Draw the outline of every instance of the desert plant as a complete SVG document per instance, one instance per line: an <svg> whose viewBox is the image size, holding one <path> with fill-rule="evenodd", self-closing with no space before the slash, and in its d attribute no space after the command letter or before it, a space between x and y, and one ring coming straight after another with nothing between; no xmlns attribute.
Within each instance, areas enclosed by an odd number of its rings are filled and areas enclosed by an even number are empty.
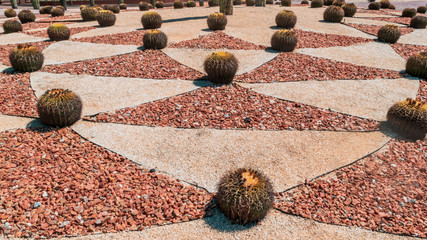
<svg viewBox="0 0 427 240"><path fill-rule="evenodd" d="M246 0L246 6L255 6L255 0Z"/></svg>
<svg viewBox="0 0 427 240"><path fill-rule="evenodd" d="M199 5L200 7L204 7L204 0L199 0Z"/></svg>
<svg viewBox="0 0 427 240"><path fill-rule="evenodd" d="M34 22L36 18L36 17L30 10L24 9L19 12L18 17L22 24L30 22Z"/></svg>
<svg viewBox="0 0 427 240"><path fill-rule="evenodd" d="M112 11L108 10L102 10L101 12L100 10L96 16L96 19L98 23L101 27L107 27L112 26L114 25L116 21L116 17L114 13Z"/></svg>
<svg viewBox="0 0 427 240"><path fill-rule="evenodd" d="M427 17L419 15L412 17L411 21L410 22L410 27L418 29L422 29L426 28L427 24Z"/></svg>
<svg viewBox="0 0 427 240"><path fill-rule="evenodd" d="M381 27L378 31L377 36L379 41L390 43L395 43L400 38L401 34L399 30L398 26L392 24L388 24L386 25Z"/></svg>
<svg viewBox="0 0 427 240"><path fill-rule="evenodd" d="M371 10L380 10L380 6L381 6L379 2L372 2L368 5L368 9Z"/></svg>
<svg viewBox="0 0 427 240"><path fill-rule="evenodd" d="M323 0L325 6L329 6L333 4L334 0Z"/></svg>
<svg viewBox="0 0 427 240"><path fill-rule="evenodd" d="M291 0L281 0L281 6L291 6Z"/></svg>
<svg viewBox="0 0 427 240"><path fill-rule="evenodd" d="M167 36L161 31L156 29L154 30L149 30L144 34L143 38L143 42L144 48L149 49L162 49L166 47L167 45Z"/></svg>
<svg viewBox="0 0 427 240"><path fill-rule="evenodd" d="M403 136L413 139L424 139L427 132L427 104L420 101L417 101L410 98L405 100L397 103L390 108L387 114L387 120L393 129L398 133Z"/></svg>
<svg viewBox="0 0 427 240"><path fill-rule="evenodd" d="M324 20L328 22L341 22L344 16L344 10L340 7L332 5L333 6L329 6L324 12L323 15Z"/></svg>
<svg viewBox="0 0 427 240"><path fill-rule="evenodd" d="M184 6L183 2L179 0L180 1L175 1L173 5L174 7L174 9L182 9Z"/></svg>
<svg viewBox="0 0 427 240"><path fill-rule="evenodd" d="M385 9L389 8L391 3L390 2L389 0L380 0L380 8L384 8Z"/></svg>
<svg viewBox="0 0 427 240"><path fill-rule="evenodd" d="M29 44L20 44L11 51L9 55L9 59L12 66L15 70L23 72L33 72L39 70L42 66L44 61L44 57L41 51L35 47Z"/></svg>
<svg viewBox="0 0 427 240"><path fill-rule="evenodd" d="M351 4L346 4L342 6L342 8L344 11L344 16L347 17L353 17L357 11L357 6L353 3L349 3Z"/></svg>
<svg viewBox="0 0 427 240"><path fill-rule="evenodd" d="M17 15L16 11L14 9L10 8L8 10L7 8L4 12L4 15L8 18L16 17Z"/></svg>
<svg viewBox="0 0 427 240"><path fill-rule="evenodd" d="M50 126L63 127L72 125L80 119L82 111L82 102L79 96L73 92L69 90L59 89L52 89L46 91L40 98L37 103L37 109L39 116L41 122L45 124Z"/></svg>
<svg viewBox="0 0 427 240"><path fill-rule="evenodd" d="M423 14L427 12L427 7L425 6L419 6L417 9L417 13L422 13Z"/></svg>
<svg viewBox="0 0 427 240"><path fill-rule="evenodd" d="M154 6L152 4L148 4L148 8L150 9L154 9Z"/></svg>
<svg viewBox="0 0 427 240"><path fill-rule="evenodd" d="M227 23L227 18L225 15L225 14L217 12L218 13L213 13L208 16L207 20L208 28L212 30L224 30Z"/></svg>
<svg viewBox="0 0 427 240"><path fill-rule="evenodd" d="M412 75L413 76L422 78L427 79L427 52L421 52L417 54L412 56L411 56L408 60L406 64L406 72Z"/></svg>
<svg viewBox="0 0 427 240"><path fill-rule="evenodd" d="M310 3L306 0L302 0L301 3L303 5L307 5Z"/></svg>
<svg viewBox="0 0 427 240"><path fill-rule="evenodd" d="M17 9L18 8L17 1L18 0L10 0L10 2L12 9Z"/></svg>
<svg viewBox="0 0 427 240"><path fill-rule="evenodd" d="M60 8L56 7L52 9L51 12L50 11L52 17L55 17L64 16L64 11Z"/></svg>
<svg viewBox="0 0 427 240"><path fill-rule="evenodd" d="M156 1L154 6L157 8L164 8L164 2L162 1Z"/></svg>
<svg viewBox="0 0 427 240"><path fill-rule="evenodd" d="M50 25L47 30L47 33L51 41L57 41L68 40L70 37L70 29L65 25L59 23L55 23L51 25Z"/></svg>
<svg viewBox="0 0 427 240"><path fill-rule="evenodd" d="M54 8L51 6L45 6L41 8L40 7L39 12L41 14L51 14L51 10Z"/></svg>
<svg viewBox="0 0 427 240"><path fill-rule="evenodd" d="M65 13L66 9L64 6L60 5L59 5L55 7L60 8L64 11Z"/></svg>
<svg viewBox="0 0 427 240"><path fill-rule="evenodd" d="M127 9L127 5L125 3L121 3L119 6L120 9L122 10L126 10Z"/></svg>
<svg viewBox="0 0 427 240"><path fill-rule="evenodd" d="M233 5L242 5L242 0L233 0Z"/></svg>
<svg viewBox="0 0 427 240"><path fill-rule="evenodd" d="M402 12L401 18L402 17L407 17L411 18L415 16L416 15L416 11L415 8L405 8Z"/></svg>
<svg viewBox="0 0 427 240"><path fill-rule="evenodd" d="M232 81L237 71L238 67L238 62L233 54L226 52L218 51L213 53L206 58L204 62L204 69L207 74L208 80L215 84L230 84Z"/></svg>
<svg viewBox="0 0 427 240"><path fill-rule="evenodd" d="M85 5L81 5L79 9L80 9L81 12L82 9L88 7Z"/></svg>
<svg viewBox="0 0 427 240"><path fill-rule="evenodd" d="M187 1L187 7L192 8L192 7L196 7L196 3L193 1Z"/></svg>
<svg viewBox="0 0 427 240"><path fill-rule="evenodd" d="M96 20L96 16L98 13L98 9L95 7L86 7L81 9L81 16L84 22L85 21L94 21Z"/></svg>
<svg viewBox="0 0 427 240"><path fill-rule="evenodd" d="M265 7L265 0L255 0L255 6L258 7Z"/></svg>
<svg viewBox="0 0 427 240"><path fill-rule="evenodd" d="M295 25L297 21L297 17L292 11L288 10L283 10L277 14L275 20L277 27L282 28L293 28Z"/></svg>
<svg viewBox="0 0 427 240"><path fill-rule="evenodd" d="M6 20L3 25L4 34L5 33L9 33L18 32L23 30L22 25L18 20L10 19L12 20Z"/></svg>
<svg viewBox="0 0 427 240"><path fill-rule="evenodd" d="M109 10L116 14L120 13L120 9L119 5L108 5L107 8L107 10Z"/></svg>
<svg viewBox="0 0 427 240"><path fill-rule="evenodd" d="M34 9L39 9L40 7L40 0L31 0L32 5Z"/></svg>
<svg viewBox="0 0 427 240"><path fill-rule="evenodd" d="M139 5L139 10L141 11L145 11L149 10L149 6L148 3L144 2L140 2Z"/></svg>
<svg viewBox="0 0 427 240"><path fill-rule="evenodd" d="M324 6L324 4L323 0L312 0L311 5L310 4L311 8L320 8Z"/></svg>
<svg viewBox="0 0 427 240"><path fill-rule="evenodd" d="M394 4L390 4L389 9L394 9L392 10L396 9L395 5Z"/></svg>
<svg viewBox="0 0 427 240"><path fill-rule="evenodd" d="M160 15L156 12L155 12L150 11L142 15L141 20L142 26L143 24L144 29L153 29L160 28L162 24L162 19Z"/></svg>
<svg viewBox="0 0 427 240"><path fill-rule="evenodd" d="M220 11L218 12L224 13L226 15L232 15L233 13L233 7L232 0L220 0Z"/></svg>
<svg viewBox="0 0 427 240"><path fill-rule="evenodd" d="M258 221L264 218L273 205L274 197L274 190L269 180L265 175L258 171L250 169L241 168L230 172L229 172L221 178L218 187L218 191L216 195L217 204L220 210L233 222L244 224Z"/></svg>
<svg viewBox="0 0 427 240"><path fill-rule="evenodd" d="M333 5L341 7L346 3L345 0L334 0L332 4Z"/></svg>
<svg viewBox="0 0 427 240"><path fill-rule="evenodd" d="M271 42L271 46L273 50L284 52L292 52L295 48L297 44L297 37L294 31L290 30L278 30L272 35Z"/></svg>
<svg viewBox="0 0 427 240"><path fill-rule="evenodd" d="M219 0L208 0L208 6L211 7L219 6Z"/></svg>

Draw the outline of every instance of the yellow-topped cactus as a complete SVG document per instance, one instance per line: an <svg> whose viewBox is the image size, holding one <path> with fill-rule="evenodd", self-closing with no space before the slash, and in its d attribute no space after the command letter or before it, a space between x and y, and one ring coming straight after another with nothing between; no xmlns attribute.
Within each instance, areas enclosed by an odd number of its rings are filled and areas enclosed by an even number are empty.
<svg viewBox="0 0 427 240"><path fill-rule="evenodd" d="M53 23L48 27L47 31L49 38L53 41L57 41L68 40L70 37L70 30L66 25L58 23Z"/></svg>
<svg viewBox="0 0 427 240"><path fill-rule="evenodd" d="M116 17L114 13L112 11L108 10L102 10L100 11L99 11L96 17L96 19L101 27L105 27L112 26L114 25L116 21Z"/></svg>
<svg viewBox="0 0 427 240"><path fill-rule="evenodd" d="M292 30L277 30L273 35L271 39L271 46L273 50L284 52L292 52L295 48L297 44L297 37L294 31Z"/></svg>
<svg viewBox="0 0 427 240"><path fill-rule="evenodd" d="M227 23L227 18L225 14L218 12L217 12L209 15L207 19L208 28L212 30L224 30Z"/></svg>
<svg viewBox="0 0 427 240"><path fill-rule="evenodd" d="M160 28L162 24L162 19L160 15L156 12L151 11L144 13L141 18L141 22L145 30L146 29L153 29Z"/></svg>
<svg viewBox="0 0 427 240"><path fill-rule="evenodd" d="M207 74L208 80L216 84L230 84L232 81L237 71L238 67L238 62L234 55L230 53L222 51L216 51L207 57L204 62L204 69Z"/></svg>
<svg viewBox="0 0 427 240"><path fill-rule="evenodd" d="M293 28L295 25L297 21L297 16L291 11L287 10L283 10L277 14L275 20L277 27L282 28Z"/></svg>
<svg viewBox="0 0 427 240"><path fill-rule="evenodd" d="M41 51L35 47L30 44L19 44L15 49L10 52L9 59L12 66L15 70L25 72L31 72L39 70L42 66L44 61L44 57Z"/></svg>
<svg viewBox="0 0 427 240"><path fill-rule="evenodd" d="M4 9L4 14L7 18L16 17L17 15L16 11L14 9L10 8L5 10Z"/></svg>
<svg viewBox="0 0 427 240"><path fill-rule="evenodd" d="M419 53L414 55L409 58L406 64L406 72L414 76L422 78L427 79L427 52L421 52Z"/></svg>
<svg viewBox="0 0 427 240"><path fill-rule="evenodd" d="M390 124L395 131L404 136L413 139L424 139L427 132L427 104L423 102L409 98L397 103L390 108L387 114L387 119Z"/></svg>

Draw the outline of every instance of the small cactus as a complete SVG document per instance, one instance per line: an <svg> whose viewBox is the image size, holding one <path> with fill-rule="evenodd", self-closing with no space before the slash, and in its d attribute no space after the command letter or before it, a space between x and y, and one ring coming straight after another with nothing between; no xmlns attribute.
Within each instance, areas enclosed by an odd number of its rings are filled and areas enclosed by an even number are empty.
<svg viewBox="0 0 427 240"><path fill-rule="evenodd" d="M55 17L64 16L64 12L61 8L57 7L56 7L52 9L50 13L52 17Z"/></svg>
<svg viewBox="0 0 427 240"><path fill-rule="evenodd" d="M167 45L167 36L161 31L156 29L154 30L150 30L145 33L143 37L143 42L144 48L149 49L162 49L166 47Z"/></svg>
<svg viewBox="0 0 427 240"><path fill-rule="evenodd" d="M161 27L162 23L162 19L160 15L156 12L155 12L150 11L142 15L141 20L142 26L143 24L144 29L156 29Z"/></svg>
<svg viewBox="0 0 427 240"><path fill-rule="evenodd" d="M82 111L82 102L79 96L73 92L69 90L59 89L52 89L47 91L42 95L38 101L37 105L37 109L39 116L41 122L47 125L51 126L62 127L69 126L73 124L80 119Z"/></svg>
<svg viewBox="0 0 427 240"><path fill-rule="evenodd" d="M36 18L36 17L30 10L24 9L19 12L18 17L22 24L28 23L29 22L34 22Z"/></svg>
<svg viewBox="0 0 427 240"><path fill-rule="evenodd" d="M287 10L283 10L277 14L275 20L277 27L282 28L294 28L295 25L297 21L297 16L291 11Z"/></svg>
<svg viewBox="0 0 427 240"><path fill-rule="evenodd" d="M139 10L142 11L148 11L149 9L149 4L145 2L140 2L139 5Z"/></svg>
<svg viewBox="0 0 427 240"><path fill-rule="evenodd" d="M344 16L347 17L352 17L356 14L357 10L357 6L353 3L348 3L350 4L346 4L342 6L342 8L344 11Z"/></svg>
<svg viewBox="0 0 427 240"><path fill-rule="evenodd" d="M406 72L413 76L422 78L427 79L427 52L421 52L417 54L412 56L408 59L408 60L406 64Z"/></svg>
<svg viewBox="0 0 427 240"><path fill-rule="evenodd" d="M61 5L59 5L55 7L60 8L65 12L67 10Z"/></svg>
<svg viewBox="0 0 427 240"><path fill-rule="evenodd" d="M232 81L237 71L238 67L238 62L233 54L226 52L218 51L213 53L206 58L204 62L204 69L207 74L208 80L216 84L230 84Z"/></svg>
<svg viewBox="0 0 427 240"><path fill-rule="evenodd" d="M193 1L187 1L187 7L192 8L192 7L196 7L196 3Z"/></svg>
<svg viewBox="0 0 427 240"><path fill-rule="evenodd" d="M10 62L12 66L16 71L27 72L33 72L39 70L42 66L44 61L44 57L41 51L35 47L31 45L20 44L10 52L9 57Z"/></svg>
<svg viewBox="0 0 427 240"><path fill-rule="evenodd" d="M175 1L173 5L174 7L174 9L182 9L184 6L183 2L180 0L176 1Z"/></svg>
<svg viewBox="0 0 427 240"><path fill-rule="evenodd" d="M51 9L52 11L53 7L48 5L49 6L45 6L39 9L39 13L42 14L51 14Z"/></svg>
<svg viewBox="0 0 427 240"><path fill-rule="evenodd" d="M125 3L121 3L119 6L120 9L122 10L126 10L127 9L127 5Z"/></svg>
<svg viewBox="0 0 427 240"><path fill-rule="evenodd" d="M109 10L116 14L120 13L120 7L117 5L107 5L106 9L104 10Z"/></svg>
<svg viewBox="0 0 427 240"><path fill-rule="evenodd" d="M3 27L4 33L10 33L19 32L23 30L22 24L17 20L11 19L13 20L8 20L4 22Z"/></svg>
<svg viewBox="0 0 427 240"><path fill-rule="evenodd" d="M422 13L423 14L427 12L427 7L425 6L419 6L417 9L417 13Z"/></svg>
<svg viewBox="0 0 427 240"><path fill-rule="evenodd" d="M96 19L98 23L101 27L107 27L112 26L114 25L116 21L116 17L114 13L112 11L108 10L101 10L103 11L99 11L96 17Z"/></svg>
<svg viewBox="0 0 427 240"><path fill-rule="evenodd" d="M208 0L208 6L211 7L219 6L219 0Z"/></svg>
<svg viewBox="0 0 427 240"><path fill-rule="evenodd" d="M323 0L325 6L329 6L333 4L334 0Z"/></svg>
<svg viewBox="0 0 427 240"><path fill-rule="evenodd" d="M371 10L380 10L380 8L381 6L379 2L372 2L368 5L368 9Z"/></svg>
<svg viewBox="0 0 427 240"><path fill-rule="evenodd" d="M51 25L50 25L47 30L47 33L51 41L57 41L68 40L70 37L70 29L65 25L59 23L55 23Z"/></svg>
<svg viewBox="0 0 427 240"><path fill-rule="evenodd" d="M4 12L4 15L8 18L16 17L17 15L16 11L14 9L10 8L8 10L7 8Z"/></svg>
<svg viewBox="0 0 427 240"><path fill-rule="evenodd" d="M390 43L395 43L400 38L401 34L399 30L398 26L392 24L388 24L386 25L381 27L378 31L377 36L379 41Z"/></svg>
<svg viewBox="0 0 427 240"><path fill-rule="evenodd" d="M98 13L98 9L95 7L86 7L81 9L81 14L83 21L94 21L96 20L96 16Z"/></svg>
<svg viewBox="0 0 427 240"><path fill-rule="evenodd" d="M272 0L266 0L266 4L274 4L274 1Z"/></svg>
<svg viewBox="0 0 427 240"><path fill-rule="evenodd" d="M291 6L291 0L281 0L281 6Z"/></svg>
<svg viewBox="0 0 427 240"><path fill-rule="evenodd" d="M295 48L297 44L297 37L294 31L290 30L277 30L273 35L271 39L271 46L273 50L284 52L292 52Z"/></svg>
<svg viewBox="0 0 427 240"><path fill-rule="evenodd" d="M402 12L401 18L402 17L407 17L411 18L415 16L416 15L416 11L415 8L405 8Z"/></svg>
<svg viewBox="0 0 427 240"><path fill-rule="evenodd" d="M227 23L227 17L222 13L217 12L209 15L207 19L208 28L212 30L224 30Z"/></svg>
<svg viewBox="0 0 427 240"><path fill-rule="evenodd" d="M81 12L82 9L88 7L85 5L81 5L79 9L80 9Z"/></svg>
<svg viewBox="0 0 427 240"><path fill-rule="evenodd" d="M410 22L410 27L417 29L422 29L426 28L427 24L427 17L419 15L412 17L411 21Z"/></svg>
<svg viewBox="0 0 427 240"><path fill-rule="evenodd" d="M344 16L344 10L340 7L332 5L333 6L329 6L324 12L323 15L324 20L328 22L341 22Z"/></svg>
<svg viewBox="0 0 427 240"><path fill-rule="evenodd" d="M395 10L396 8L394 4L390 4L389 9L391 9Z"/></svg>
<svg viewBox="0 0 427 240"><path fill-rule="evenodd" d="M311 8L320 8L324 6L324 4L323 0L312 0L311 4Z"/></svg>
<svg viewBox="0 0 427 240"><path fill-rule="evenodd" d="M242 5L242 0L233 0L233 5Z"/></svg>
<svg viewBox="0 0 427 240"><path fill-rule="evenodd" d="M302 0L301 3L303 5L307 5L310 3L306 0Z"/></svg>
<svg viewBox="0 0 427 240"><path fill-rule="evenodd" d="M390 124L393 129L401 135L413 139L424 139L427 132L427 104L425 103L409 98L392 106L389 110L387 114L387 120Z"/></svg>
<svg viewBox="0 0 427 240"><path fill-rule="evenodd" d="M333 5L341 7L345 4L346 4L345 0L334 0L332 4Z"/></svg>
<svg viewBox="0 0 427 240"><path fill-rule="evenodd" d="M255 6L255 0L246 0L246 6Z"/></svg>
<svg viewBox="0 0 427 240"><path fill-rule="evenodd" d="M380 8L387 9L389 8L391 3L390 2L389 0L380 0L379 4L380 2Z"/></svg>
<svg viewBox="0 0 427 240"><path fill-rule="evenodd" d="M154 6L152 4L148 4L148 8L150 9L154 9Z"/></svg>
<svg viewBox="0 0 427 240"><path fill-rule="evenodd" d="M250 169L242 168L229 172L221 178L218 187L218 191L216 195L217 204L220 210L232 221L241 224L256 222L264 218L273 205L274 197L274 190L268 178L260 172Z"/></svg>
<svg viewBox="0 0 427 240"><path fill-rule="evenodd" d="M155 3L155 7L158 8L164 8L164 2L162 1L156 1Z"/></svg>

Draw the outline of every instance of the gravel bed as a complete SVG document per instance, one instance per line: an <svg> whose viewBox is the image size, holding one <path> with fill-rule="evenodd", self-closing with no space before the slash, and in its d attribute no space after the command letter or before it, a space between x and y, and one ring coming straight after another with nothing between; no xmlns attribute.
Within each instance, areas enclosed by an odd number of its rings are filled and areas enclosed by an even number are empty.
<svg viewBox="0 0 427 240"><path fill-rule="evenodd" d="M20 44L10 44L6 45L2 45L0 48L0 64L10 66L9 58L9 54L15 47L19 45ZM37 49L43 50L55 42L49 41L42 41L41 42L37 42L27 43L39 48Z"/></svg>
<svg viewBox="0 0 427 240"><path fill-rule="evenodd" d="M427 102L427 80L425 80L421 79L420 81L420 85L419 90L417 96L417 100L425 102Z"/></svg>
<svg viewBox="0 0 427 240"><path fill-rule="evenodd" d="M379 123L375 120L365 119L307 105L283 100L260 94L238 85L231 85L219 87L206 87L180 95L140 105L136 107L121 109L113 113L104 113L84 118L96 122L110 122L128 124L155 126L166 126L182 128L201 128L206 127L220 129L246 129L269 130L319 130L342 131L371 131L378 130Z"/></svg>
<svg viewBox="0 0 427 240"><path fill-rule="evenodd" d="M34 29L45 28L49 27L51 24L56 23L58 22L56 21L42 21L38 22L31 22L23 24L22 23L23 29L23 31L34 30ZM71 24L76 22L70 21L62 21L59 23L66 24Z"/></svg>
<svg viewBox="0 0 427 240"><path fill-rule="evenodd" d="M401 11L390 9L372 10L366 9L362 9L358 8L357 11L357 13L364 13L375 14L384 15L395 16L399 16L401 15Z"/></svg>
<svg viewBox="0 0 427 240"><path fill-rule="evenodd" d="M294 29L298 38L297 48L323 48L341 46L347 46L364 43L372 42L374 40L360 37L353 37L341 35L329 34L320 33L308 31L298 30L300 29Z"/></svg>
<svg viewBox="0 0 427 240"><path fill-rule="evenodd" d="M203 190L187 185L166 175L143 169L131 161L119 155L85 140L68 128L58 130L46 129L22 129L0 133L0 157L8 160L0 162L0 233L7 236L39 238L87 234L97 232L114 232L128 230L142 230L145 226L160 225L202 218L205 214L205 209L213 196Z"/></svg>
<svg viewBox="0 0 427 240"><path fill-rule="evenodd" d="M243 50L263 50L267 47L261 45L257 45L243 40L238 38L233 37L226 34L221 31L215 31L207 35L203 35L195 39L187 40L176 43L169 44L169 47L174 48L193 48L214 49L220 49Z"/></svg>
<svg viewBox="0 0 427 240"><path fill-rule="evenodd" d="M159 50L144 50L122 55L88 60L81 61L58 65L53 65L45 66L42 71L54 73L87 74L98 76L123 77L158 79L177 79L192 80L200 78L204 76L204 74L183 65L168 56Z"/></svg>
<svg viewBox="0 0 427 240"><path fill-rule="evenodd" d="M86 37L71 39L74 41L84 42L95 43L109 44L116 45L143 45L142 40L143 36L147 30L137 30L139 31L134 31L125 33L121 33L104 35L90 37Z"/></svg>
<svg viewBox="0 0 427 240"><path fill-rule="evenodd" d="M354 28L358 30L372 35L377 36L378 30L383 26L373 25L361 24L343 23L346 25L350 27ZM408 34L413 32L414 30L413 28L407 27L399 27L399 30L402 36L403 35Z"/></svg>
<svg viewBox="0 0 427 240"><path fill-rule="evenodd" d="M403 76L397 71L386 70L375 68L355 65L347 63L296 53L280 53L277 57L252 71L235 77L235 81L250 83L286 82L291 81L324 80L338 80L351 79L358 80L384 78L399 78Z"/></svg>
<svg viewBox="0 0 427 240"><path fill-rule="evenodd" d="M71 36L78 33L88 31L94 29L96 29L96 27L77 27L75 28L70 28L70 36ZM47 30L41 30L39 31L25 32L25 34L31 35L36 37L49 38L47 32Z"/></svg>
<svg viewBox="0 0 427 240"><path fill-rule="evenodd" d="M9 115L37 117L38 116L36 108L37 100L31 87L30 82L30 73L9 74L11 73L0 73L0 113Z"/></svg>
<svg viewBox="0 0 427 240"><path fill-rule="evenodd" d="M427 46L419 45L403 44L399 43L396 43L391 45L396 52L405 59L408 60L411 56L423 51L427 52Z"/></svg>
<svg viewBox="0 0 427 240"><path fill-rule="evenodd" d="M407 142L393 139L388 145L385 152L371 155L352 165L336 171L334 175L321 178L284 193L278 194L277 208L287 213L293 214L323 222L344 225L357 226L372 230L400 234L422 237L427 237L426 226L427 180L425 154L427 150L427 141Z"/></svg>
<svg viewBox="0 0 427 240"><path fill-rule="evenodd" d="M388 22L401 24L408 25L410 24L411 18L407 17L361 17L364 19L368 19L380 21L384 21Z"/></svg>

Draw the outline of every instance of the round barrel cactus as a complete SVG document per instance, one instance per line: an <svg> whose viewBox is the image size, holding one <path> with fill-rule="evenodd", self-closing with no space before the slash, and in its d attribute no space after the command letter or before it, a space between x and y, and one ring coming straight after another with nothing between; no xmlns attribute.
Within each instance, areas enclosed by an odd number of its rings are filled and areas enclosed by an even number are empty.
<svg viewBox="0 0 427 240"><path fill-rule="evenodd" d="M353 3L348 3L350 4L346 4L342 6L342 8L344 11L344 16L347 17L352 17L356 14L357 10L357 6Z"/></svg>
<svg viewBox="0 0 427 240"><path fill-rule="evenodd" d="M107 27L112 26L114 25L116 21L116 17L114 13L112 11L108 10L101 10L103 11L99 11L96 17L96 19L98 23L101 27Z"/></svg>
<svg viewBox="0 0 427 240"><path fill-rule="evenodd" d="M417 13L422 13L423 14L427 12L427 7L425 6L419 6L417 9Z"/></svg>
<svg viewBox="0 0 427 240"><path fill-rule="evenodd" d="M389 10L390 9L391 9L395 10L396 8L394 4L390 4Z"/></svg>
<svg viewBox="0 0 427 240"><path fill-rule="evenodd" d="M122 10L126 10L127 9L127 5L125 3L121 3L119 6L120 9Z"/></svg>
<svg viewBox="0 0 427 240"><path fill-rule="evenodd" d="M329 6L333 4L334 0L325 0L323 1L325 6Z"/></svg>
<svg viewBox="0 0 427 240"><path fill-rule="evenodd" d="M392 106L389 110L387 114L387 120L393 129L399 134L408 138L415 139L424 139L427 132L427 104L420 101L417 101L409 98Z"/></svg>
<svg viewBox="0 0 427 240"><path fill-rule="evenodd" d="M324 6L324 4L323 0L312 0L311 4L311 8L320 8Z"/></svg>
<svg viewBox="0 0 427 240"><path fill-rule="evenodd" d="M390 3L391 4L389 0L380 0L380 8L387 9L390 7Z"/></svg>
<svg viewBox="0 0 427 240"><path fill-rule="evenodd" d="M4 33L10 33L19 32L23 30L22 24L17 20L12 19L4 22L3 27Z"/></svg>
<svg viewBox="0 0 427 240"><path fill-rule="evenodd" d="M246 6L255 6L255 0L246 0Z"/></svg>
<svg viewBox="0 0 427 240"><path fill-rule="evenodd" d="M50 13L52 17L55 17L64 16L64 12L61 8L57 7L56 7L52 9Z"/></svg>
<svg viewBox="0 0 427 240"><path fill-rule="evenodd" d="M294 31L290 30L277 30L273 35L271 39L271 46L273 50L284 52L292 52L295 48L297 44L297 37Z"/></svg>
<svg viewBox="0 0 427 240"><path fill-rule="evenodd" d="M14 49L10 52L9 56L9 60L12 66L16 71L27 72L33 72L39 70L42 66L44 61L44 57L41 51L35 47L29 44L20 44Z"/></svg>
<svg viewBox="0 0 427 240"><path fill-rule="evenodd" d="M415 8L405 8L402 12L401 18L402 17L407 17L411 18L415 16L416 15L416 11Z"/></svg>
<svg viewBox="0 0 427 240"><path fill-rule="evenodd" d="M81 14L83 21L94 21L96 20L96 16L98 13L98 9L95 7L86 7L81 9Z"/></svg>
<svg viewBox="0 0 427 240"><path fill-rule="evenodd" d="M413 17L412 18L410 22L410 27L418 29L422 29L426 28L427 24L427 17L425 16L418 15Z"/></svg>
<svg viewBox="0 0 427 240"><path fill-rule="evenodd" d="M47 30L47 33L49 37L52 41L57 41L68 40L70 37L70 30L66 25L58 23L53 23L55 24L50 25Z"/></svg>
<svg viewBox="0 0 427 240"><path fill-rule="evenodd" d="M149 49L162 49L166 47L167 45L167 36L161 31L156 29L154 30L150 30L145 33L143 37L143 42L144 48Z"/></svg>
<svg viewBox="0 0 427 240"><path fill-rule="evenodd" d="M51 9L52 11L53 7L49 5L45 6L39 9L39 13L42 14L51 14Z"/></svg>
<svg viewBox="0 0 427 240"><path fill-rule="evenodd" d="M291 6L291 0L281 0L281 6Z"/></svg>
<svg viewBox="0 0 427 240"><path fill-rule="evenodd" d="M174 9L182 9L184 6L183 2L179 0L180 1L175 1L173 5L174 7Z"/></svg>
<svg viewBox="0 0 427 240"><path fill-rule="evenodd" d="M380 8L381 6L379 2L372 2L368 5L368 9L371 10L380 10Z"/></svg>
<svg viewBox="0 0 427 240"><path fill-rule="evenodd" d="M233 5L242 5L242 0L233 0Z"/></svg>
<svg viewBox="0 0 427 240"><path fill-rule="evenodd" d="M295 25L297 21L297 16L291 11L287 10L283 10L277 14L275 20L277 27L282 28L294 28Z"/></svg>
<svg viewBox="0 0 427 240"><path fill-rule="evenodd" d="M401 34L399 29L398 26L392 24L388 24L386 25L381 27L378 31L377 36L379 41L390 43L395 43L400 38Z"/></svg>
<svg viewBox="0 0 427 240"><path fill-rule="evenodd" d="M216 84L230 84L232 81L237 71L238 67L238 62L234 55L230 53L221 51L218 51L213 53L206 58L204 62L204 69L207 74L208 80Z"/></svg>
<svg viewBox="0 0 427 240"><path fill-rule="evenodd" d="M4 15L8 18L16 17L17 15L16 11L14 9L10 8L8 10L7 8L4 12Z"/></svg>
<svg viewBox="0 0 427 240"><path fill-rule="evenodd" d="M406 72L416 77L427 79L427 52L421 52L417 54L412 56L408 59L408 60L406 64Z"/></svg>
<svg viewBox="0 0 427 240"><path fill-rule="evenodd" d="M258 171L250 169L242 168L229 172L221 178L218 187L218 191L216 195L217 204L220 210L233 222L241 224L245 224L259 221L265 217L273 205L274 195L274 190L269 180L265 175Z"/></svg>
<svg viewBox="0 0 427 240"><path fill-rule="evenodd" d="M158 8L164 8L164 2L162 1L156 1L155 3L155 7Z"/></svg>
<svg viewBox="0 0 427 240"><path fill-rule="evenodd" d="M193 1L187 1L187 7L192 8L192 7L196 7L196 3Z"/></svg>
<svg viewBox="0 0 427 240"><path fill-rule="evenodd" d="M212 30L224 30L227 23L227 19L226 15L222 13L217 12L209 15L207 19L208 28Z"/></svg>
<svg viewBox="0 0 427 240"><path fill-rule="evenodd" d="M272 0L266 0L266 4L274 4L274 1Z"/></svg>
<svg viewBox="0 0 427 240"><path fill-rule="evenodd" d="M333 6L329 6L324 12L323 15L324 20L328 22L341 22L344 16L344 10L340 7L332 5Z"/></svg>
<svg viewBox="0 0 427 240"><path fill-rule="evenodd" d="M52 89L45 92L39 99L37 104L37 108L40 120L43 123L50 126L63 127L72 125L80 119L82 111L82 102L79 96L73 92L69 90L59 89Z"/></svg>
<svg viewBox="0 0 427 240"><path fill-rule="evenodd" d="M34 22L36 18L35 14L30 11L31 10L24 9L19 12L18 17L22 24L30 22Z"/></svg>
<svg viewBox="0 0 427 240"><path fill-rule="evenodd" d="M142 11L148 11L149 9L149 4L145 2L140 2L139 5L139 10Z"/></svg>
<svg viewBox="0 0 427 240"><path fill-rule="evenodd" d="M219 6L219 0L208 0L208 6L211 7Z"/></svg>
<svg viewBox="0 0 427 240"><path fill-rule="evenodd" d="M120 13L120 7L117 5L108 5L106 10L109 10L116 14Z"/></svg>
<svg viewBox="0 0 427 240"><path fill-rule="evenodd" d="M85 5L81 5L79 9L80 9L81 12L82 9L88 7Z"/></svg>
<svg viewBox="0 0 427 240"><path fill-rule="evenodd" d="M306 0L302 0L301 3L303 5L307 5L310 3Z"/></svg>
<svg viewBox="0 0 427 240"><path fill-rule="evenodd" d="M160 15L156 12L155 12L150 11L142 15L141 20L142 26L143 24L144 29L153 29L160 28L162 24L162 19Z"/></svg>

